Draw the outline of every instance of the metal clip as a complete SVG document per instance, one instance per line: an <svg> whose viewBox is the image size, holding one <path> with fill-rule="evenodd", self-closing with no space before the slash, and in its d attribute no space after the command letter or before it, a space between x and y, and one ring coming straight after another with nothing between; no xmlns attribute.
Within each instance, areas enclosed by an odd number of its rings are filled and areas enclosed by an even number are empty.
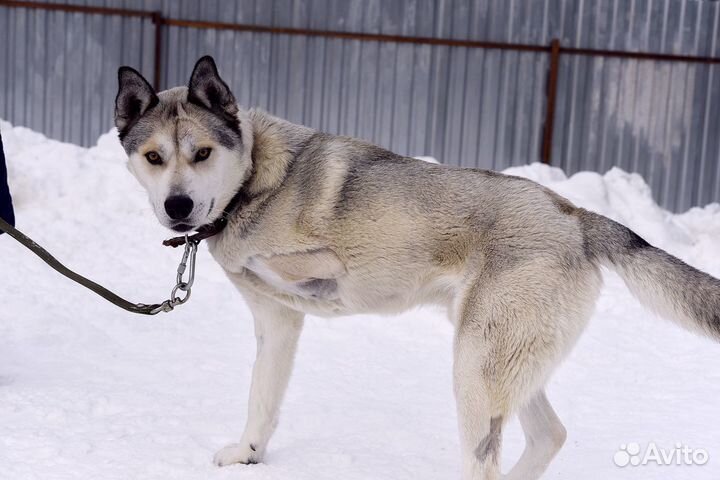
<svg viewBox="0 0 720 480"><path fill-rule="evenodd" d="M186 243L184 252L180 263L177 270L176 287L184 291L188 291L192 286L194 282L195 268L195 260L198 246L198 242L189 239L187 235L185 235ZM183 279L184 275L188 264L190 268L187 283Z"/></svg>
<svg viewBox="0 0 720 480"><path fill-rule="evenodd" d="M190 239L185 234L185 249L182 257L177 269L176 284L173 288L169 299L165 301L152 311L151 314L156 314L162 312L170 312L178 305L185 303L190 298L191 290L195 277L195 269L196 257L199 241ZM182 298L178 294L179 290L186 293ZM187 280L183 279L187 270L188 274Z"/></svg>

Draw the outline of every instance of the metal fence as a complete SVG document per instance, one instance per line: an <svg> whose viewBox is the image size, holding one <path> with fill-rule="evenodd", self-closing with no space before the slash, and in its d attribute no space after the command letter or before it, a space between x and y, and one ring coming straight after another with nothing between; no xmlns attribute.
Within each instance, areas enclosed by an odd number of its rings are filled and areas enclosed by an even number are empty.
<svg viewBox="0 0 720 480"><path fill-rule="evenodd" d="M111 127L117 67L123 63L136 67L162 88L186 83L195 60L205 53L213 54L242 106L258 106L285 118L327 131L362 137L403 154L434 156L445 163L496 169L543 160L572 173L581 170L604 171L614 165L643 174L660 203L676 211L720 199L720 4L693 0L315 0L125 0L99 0L42 3L0 0L0 117L41 131L52 137L87 145Z"/></svg>

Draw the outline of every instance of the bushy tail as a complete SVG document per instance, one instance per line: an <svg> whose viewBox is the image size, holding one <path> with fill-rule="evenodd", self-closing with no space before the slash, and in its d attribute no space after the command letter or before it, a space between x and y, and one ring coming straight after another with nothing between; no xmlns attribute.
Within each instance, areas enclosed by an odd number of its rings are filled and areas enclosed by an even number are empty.
<svg viewBox="0 0 720 480"><path fill-rule="evenodd" d="M586 255L614 270L621 276L631 291L644 305L689 330L704 334L720 342L720 280L692 267L662 250L652 246L627 227L607 218L589 211L580 210L581 221L584 231Z"/></svg>

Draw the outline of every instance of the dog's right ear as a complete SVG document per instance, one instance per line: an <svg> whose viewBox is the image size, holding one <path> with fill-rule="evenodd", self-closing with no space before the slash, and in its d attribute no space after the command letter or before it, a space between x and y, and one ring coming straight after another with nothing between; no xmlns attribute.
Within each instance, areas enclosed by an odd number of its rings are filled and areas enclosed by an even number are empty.
<svg viewBox="0 0 720 480"><path fill-rule="evenodd" d="M158 104L159 100L153 88L142 75L131 67L124 66L119 68L118 73L119 88L115 103L115 124L120 134L121 140L129 130L132 125L149 109Z"/></svg>

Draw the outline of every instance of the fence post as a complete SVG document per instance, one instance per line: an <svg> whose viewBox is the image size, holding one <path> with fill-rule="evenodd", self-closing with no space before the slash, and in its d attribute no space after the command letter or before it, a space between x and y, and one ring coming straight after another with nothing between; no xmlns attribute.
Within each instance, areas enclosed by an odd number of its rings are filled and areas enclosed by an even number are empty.
<svg viewBox="0 0 720 480"><path fill-rule="evenodd" d="M556 103L559 66L560 48L560 40L556 38L551 41L550 58L547 86L546 99L546 115L543 130L543 139L541 155L542 162L546 164L550 164L552 159L552 147L555 109Z"/></svg>

